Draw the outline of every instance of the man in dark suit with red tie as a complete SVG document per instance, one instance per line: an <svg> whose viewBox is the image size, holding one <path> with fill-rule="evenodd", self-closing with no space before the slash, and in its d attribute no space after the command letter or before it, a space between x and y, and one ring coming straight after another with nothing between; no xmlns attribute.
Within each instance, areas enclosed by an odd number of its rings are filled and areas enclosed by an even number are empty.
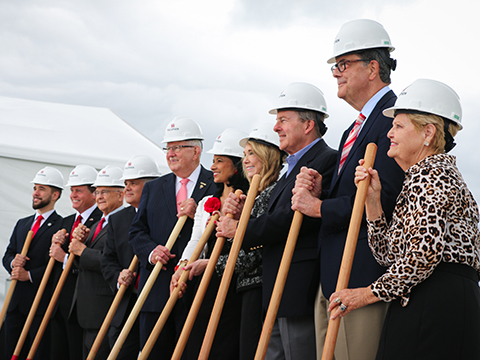
<svg viewBox="0 0 480 360"><path fill-rule="evenodd" d="M17 284L7 311L4 327L5 331L5 359L10 359L12 356L30 310L32 304L46 268L52 235L60 229L62 224L62 217L58 215L54 209L56 201L60 198L63 188L64 182L62 174L57 169L50 167L45 167L38 172L32 182L34 186L33 191L33 202L32 206L36 211L34 215L19 220L15 227L3 259L3 264L5 268L11 275L12 280L17 280ZM19 359L25 359L29 349L35 337L37 331L49 302L52 292L52 281L49 280L29 331ZM49 359L50 341L49 328L48 327L36 353L35 359ZM31 229L34 235L26 256L21 255L22 250L27 234Z"/></svg>
<svg viewBox="0 0 480 360"><path fill-rule="evenodd" d="M356 192L354 181L354 173L359 160L364 158L366 147L371 141L378 146L374 167L378 170L382 185L381 201L387 220L391 218L397 196L401 189L404 173L394 160L386 156L390 145L387 133L391 127L392 121L381 112L395 103L396 97L389 87L390 82L390 72L396 68L396 60L390 58L390 53L393 49L389 36L381 24L371 20L361 19L351 21L343 25L334 41L334 56L327 61L334 64L331 69L338 84L338 97L343 99L359 112L358 121L354 122L344 133L340 143L338 157L330 189L316 186L311 192L305 186L313 182L318 184L319 173L310 169L304 169L298 177L292 200L292 208L312 217L322 218L322 225L320 229L318 257L311 290L311 298L316 294L315 307L315 318L318 359L322 355L329 315L327 311L329 304L329 297L335 290ZM387 305L382 301L353 311L341 320L335 353L336 360L365 360L375 358ZM366 220L361 225L349 284L352 288L368 286L385 271L375 260L368 245ZM339 305L348 306L339 299L334 299Z"/></svg>
<svg viewBox="0 0 480 360"><path fill-rule="evenodd" d="M57 259L51 276L56 284L68 259L68 247L75 228L80 223L89 228L102 217L102 213L96 205L93 185L98 172L91 165L79 165L70 172L69 179L66 185L71 190L70 199L75 213L63 219L62 228L66 230L66 235L62 230L53 235L50 256ZM58 299L57 305L53 312L51 322L52 342L50 360L82 360L83 329L79 325L76 312L70 313L71 306L79 269L73 266L66 280Z"/></svg>
<svg viewBox="0 0 480 360"><path fill-rule="evenodd" d="M181 255L191 235L196 205L203 197L213 194L215 188L212 173L200 165L203 135L199 126L194 120L183 118L176 118L167 125L163 142L167 144L166 149L167 162L172 172L146 184L143 189L139 209L130 229L130 242L140 262L139 293L142 289L155 264L160 261L166 269L161 271L139 314L141 349L150 335L170 295L169 288L171 278L178 259L171 260ZM151 352L149 359L170 359L187 314L187 306L184 300L178 301ZM165 247L167 240L179 217L185 215L189 216L171 251ZM182 192L186 196L186 201L181 199Z"/></svg>
<svg viewBox="0 0 480 360"><path fill-rule="evenodd" d="M129 230L139 205L143 188L146 183L160 176L157 164L151 157L142 155L132 157L125 165L122 179L125 184L124 194L126 202L131 205L111 216L107 228L107 236L101 263L103 275L109 284L114 295L122 284L128 287L112 320L108 333L109 345L113 347L137 299L137 290L136 286L137 271L130 271L129 267L134 256L133 250L129 242ZM140 350L139 329L138 317L126 338L116 360L125 360L136 359Z"/></svg>
<svg viewBox="0 0 480 360"><path fill-rule="evenodd" d="M93 186L97 188L94 193L97 205L103 214L102 218L89 229L84 224L79 224L74 231L72 240L69 245L69 251L76 256L75 261L76 265L79 270L76 287L73 298L71 312L76 311L79 324L83 330L83 359L87 357L100 328L114 298L111 290L101 271L101 260L107 233L107 226L110 216L122 210L124 196L123 191L124 185L121 179L123 171L118 167L108 166L99 171ZM96 359L106 359L110 351L107 338L105 339L98 350Z"/></svg>

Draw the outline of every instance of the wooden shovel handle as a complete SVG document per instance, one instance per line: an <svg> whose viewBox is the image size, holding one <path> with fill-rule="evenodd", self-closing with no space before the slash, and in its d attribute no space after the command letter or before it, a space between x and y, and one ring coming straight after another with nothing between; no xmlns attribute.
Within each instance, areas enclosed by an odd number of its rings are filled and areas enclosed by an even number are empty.
<svg viewBox="0 0 480 360"><path fill-rule="evenodd" d="M2 309L0 313L0 330L2 326L10 303L17 283L17 280L12 280L8 291L4 301ZM26 239L22 248L21 255L26 256L33 237L33 232L30 230L27 235Z"/></svg>
<svg viewBox="0 0 480 360"><path fill-rule="evenodd" d="M135 303L134 307L131 312L108 357L107 360L115 360L119 353L140 312L140 311L146 300L163 266L163 265L159 260L155 265ZM177 221L165 246L170 250L171 250L183 227L188 217L187 215L182 215Z"/></svg>
<svg viewBox="0 0 480 360"><path fill-rule="evenodd" d="M359 183L358 186L349 226L341 266L335 291L339 291L347 288L349 280L355 252L359 231L361 226L367 193L370 182L370 175ZM323 352L322 356L322 360L330 360L333 358L341 317L334 320L330 320L328 326ZM363 166L368 169L373 166L376 154L377 147L373 142L367 145Z"/></svg>

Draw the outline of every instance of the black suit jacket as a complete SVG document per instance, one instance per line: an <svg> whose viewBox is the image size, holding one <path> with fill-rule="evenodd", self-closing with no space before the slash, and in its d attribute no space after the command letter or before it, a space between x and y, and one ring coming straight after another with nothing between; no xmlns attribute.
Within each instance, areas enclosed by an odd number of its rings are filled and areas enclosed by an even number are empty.
<svg viewBox="0 0 480 360"><path fill-rule="evenodd" d="M101 267L100 263L107 234L107 229L108 223L91 242L99 221L92 226L92 230L87 238L85 242L86 247L81 256L74 258L79 271L76 287L72 304L72 311L76 306L78 322L83 329L99 329L101 326L114 298L111 290L101 271Z"/></svg>
<svg viewBox="0 0 480 360"><path fill-rule="evenodd" d="M177 221L177 211L175 189L175 175L171 173L146 183L143 189L139 209L130 229L130 243L140 262L141 267L138 292L140 292L151 272L152 266L148 261L148 257L158 244L165 245ZM171 278L174 272L174 268L191 236L193 221L189 217L170 252L178 256L168 262L165 270L161 271L141 311L156 312L161 312L169 297L169 286ZM216 188L212 173L202 167L192 197L197 204L204 196L213 194Z"/></svg>
<svg viewBox="0 0 480 360"><path fill-rule="evenodd" d="M292 190L295 184L296 177L302 166L313 168L323 175L322 186L328 187L332 178L334 165L337 157L337 151L330 149L322 139L302 156L288 177L283 176L277 184L271 195L266 213L257 218L250 218L246 231L243 243L245 249L258 245L264 245L263 252L263 305L266 310L271 296L290 227L294 213L291 209ZM277 316L284 317L313 315L313 305L307 303L307 293L316 259L318 231L321 220L304 217L302 225L291 264Z"/></svg>
<svg viewBox="0 0 480 360"><path fill-rule="evenodd" d="M17 310L24 315L28 315L32 304L46 268L49 258L49 251L53 234L61 229L62 222L62 218L54 211L38 230L30 245L27 255L30 259L26 263L24 269L30 272L32 282L28 281L18 281L7 312ZM34 215L20 219L17 223L11 236L9 244L3 258L3 264L6 270L10 273L12 272L11 263L17 254L21 253L25 240L34 220ZM36 313L37 316L44 314L52 294L53 282L50 278Z"/></svg>
<svg viewBox="0 0 480 360"><path fill-rule="evenodd" d="M60 311L63 318L67 319L69 315L72 304L78 273L79 271L74 263L72 268L66 279L63 287L57 302L57 305L54 311L53 315L55 315L57 311ZM92 213L89 218L85 221L84 225L88 228L90 228L101 219L102 213L97 207ZM72 232L72 228L76 217L76 213L63 219L62 226L61 228L66 230L70 235ZM63 269L63 262L56 262L54 267L52 276L56 285L62 273ZM62 245L62 249L68 254L69 241L68 240Z"/></svg>
<svg viewBox="0 0 480 360"><path fill-rule="evenodd" d="M101 261L102 272L105 279L108 283L114 295L117 291L117 283L118 277L121 271L128 268L134 256L133 250L129 242L129 230L136 213L134 206L130 206L111 216L107 226L107 236L103 254ZM117 327L121 325L125 317L129 315L127 312L129 301L131 296L137 296L133 292L135 279L125 293L112 321L111 325Z"/></svg>
<svg viewBox="0 0 480 360"><path fill-rule="evenodd" d="M387 156L387 152L391 143L386 134L391 129L392 119L386 117L382 114L383 110L394 105L397 96L390 90L378 102L365 124L354 144L338 176L337 171L340 157L338 158L332 182L331 188L325 193L326 197L322 204L321 210L323 222L319 236L319 251L315 274L310 295L312 299L318 288L320 281L323 292L327 299L335 290L349 224L356 192L356 187L354 183L354 173L359 160L364 158L366 146L373 141L378 147L374 167L378 170L382 186L381 199L383 208L388 219L390 219L399 192L403 184L404 172L393 159ZM375 261L368 245L367 228L364 216L360 230L349 285L352 288L368 286L386 270ZM340 152L353 125L353 123L344 133L339 147Z"/></svg>

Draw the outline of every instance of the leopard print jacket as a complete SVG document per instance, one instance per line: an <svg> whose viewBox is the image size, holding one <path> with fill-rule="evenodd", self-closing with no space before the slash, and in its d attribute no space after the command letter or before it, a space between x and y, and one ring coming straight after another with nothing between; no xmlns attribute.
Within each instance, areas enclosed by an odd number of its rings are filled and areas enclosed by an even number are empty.
<svg viewBox="0 0 480 360"><path fill-rule="evenodd" d="M438 154L427 157L407 170L402 190L398 197L392 220L388 226L384 215L373 221L368 221L369 244L375 258L380 265L388 267L387 272L371 285L372 292L381 300L388 302L400 297L402 306L407 306L412 288L429 277L440 262L449 262L469 265L479 271L480 267L480 256L479 211L476 203L456 166L455 157L447 154Z"/></svg>

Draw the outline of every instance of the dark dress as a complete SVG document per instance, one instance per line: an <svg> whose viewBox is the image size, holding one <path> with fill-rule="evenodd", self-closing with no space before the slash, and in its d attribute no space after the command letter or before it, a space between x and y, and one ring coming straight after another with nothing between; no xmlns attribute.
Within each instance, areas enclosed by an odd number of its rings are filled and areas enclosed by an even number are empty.
<svg viewBox="0 0 480 360"><path fill-rule="evenodd" d="M264 313L262 307L262 246L257 246L246 251L242 249L239 254L235 269L237 276L236 291L241 297L240 345L239 354L239 360L249 360L254 359L259 339L261 334L264 317ZM256 218L265 213L272 191L275 187L276 181L259 194L256 199L251 213L251 217ZM220 256L216 267L217 273L223 274L228 258L228 254Z"/></svg>
<svg viewBox="0 0 480 360"><path fill-rule="evenodd" d="M221 360L227 359L234 360L239 358L239 338L241 298L236 292L236 275L234 274L228 290L224 305L222 312L209 355L210 360L216 359ZM196 360L201 348L221 281L221 277L214 272L211 279L201 306L187 343L185 350L186 359ZM215 230L208 240L208 250L205 258L209 258L217 239ZM188 284L189 289L194 287L196 292L201 280L201 275ZM222 255L228 254L232 244L226 240L222 250Z"/></svg>

